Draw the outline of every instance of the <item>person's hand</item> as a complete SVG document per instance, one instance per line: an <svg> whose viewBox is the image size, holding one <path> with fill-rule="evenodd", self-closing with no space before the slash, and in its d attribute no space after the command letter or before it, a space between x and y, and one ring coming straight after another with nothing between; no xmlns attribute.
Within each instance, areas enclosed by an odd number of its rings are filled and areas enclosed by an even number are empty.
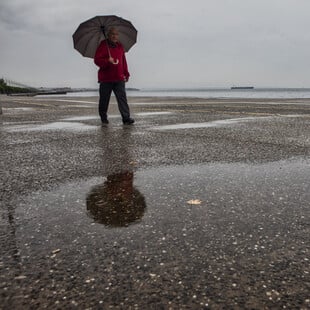
<svg viewBox="0 0 310 310"><path fill-rule="evenodd" d="M120 62L119 61L117 58L116 61L113 57L109 57L108 61L113 64L116 65Z"/></svg>
<svg viewBox="0 0 310 310"><path fill-rule="evenodd" d="M129 78L130 77L124 77L124 81L127 82L128 82Z"/></svg>

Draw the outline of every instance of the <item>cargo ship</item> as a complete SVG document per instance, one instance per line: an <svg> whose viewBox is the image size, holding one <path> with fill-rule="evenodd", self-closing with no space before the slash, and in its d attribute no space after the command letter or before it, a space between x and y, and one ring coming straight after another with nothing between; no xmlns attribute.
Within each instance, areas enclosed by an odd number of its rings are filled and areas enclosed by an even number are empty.
<svg viewBox="0 0 310 310"><path fill-rule="evenodd" d="M230 88L233 90L245 90L254 89L254 87L252 86L234 86Z"/></svg>

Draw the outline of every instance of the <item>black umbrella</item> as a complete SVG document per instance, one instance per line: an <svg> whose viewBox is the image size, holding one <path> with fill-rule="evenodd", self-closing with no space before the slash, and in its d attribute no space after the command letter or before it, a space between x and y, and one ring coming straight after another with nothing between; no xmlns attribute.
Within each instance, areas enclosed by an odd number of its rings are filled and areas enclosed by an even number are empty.
<svg viewBox="0 0 310 310"><path fill-rule="evenodd" d="M104 16L97 16L90 19L80 24L76 31L74 32L73 36L74 48L80 52L83 56L87 57L94 58L97 48L102 40L106 39L106 33L110 27L114 27L118 30L119 34L119 40L123 47L126 52L136 43L137 37L137 31L130 21L124 19L120 17L113 15L108 15Z"/></svg>

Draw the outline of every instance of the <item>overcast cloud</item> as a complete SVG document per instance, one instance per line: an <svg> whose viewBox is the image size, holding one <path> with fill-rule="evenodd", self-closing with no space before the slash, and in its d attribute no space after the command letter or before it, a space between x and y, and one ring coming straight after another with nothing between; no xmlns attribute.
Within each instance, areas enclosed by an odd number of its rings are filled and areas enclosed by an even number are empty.
<svg viewBox="0 0 310 310"><path fill-rule="evenodd" d="M138 30L138 42L127 54L131 78L128 86L141 88L146 87L229 87L233 85L253 85L257 87L310 87L309 69L310 65L310 12L310 0L158 0L154 1L130 0L115 0L111 1L91 0L0 0L0 76L35 86L97 87L96 79L97 69L91 59L83 57L73 49L72 34L80 23L96 15L117 15L131 21Z"/></svg>

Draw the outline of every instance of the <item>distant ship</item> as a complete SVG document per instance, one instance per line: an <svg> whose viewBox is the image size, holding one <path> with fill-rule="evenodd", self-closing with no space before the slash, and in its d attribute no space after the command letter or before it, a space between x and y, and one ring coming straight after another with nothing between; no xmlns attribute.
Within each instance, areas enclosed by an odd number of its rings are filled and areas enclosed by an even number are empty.
<svg viewBox="0 0 310 310"><path fill-rule="evenodd" d="M252 86L235 86L231 87L232 90L236 89L237 90L241 90L254 89L254 87Z"/></svg>

